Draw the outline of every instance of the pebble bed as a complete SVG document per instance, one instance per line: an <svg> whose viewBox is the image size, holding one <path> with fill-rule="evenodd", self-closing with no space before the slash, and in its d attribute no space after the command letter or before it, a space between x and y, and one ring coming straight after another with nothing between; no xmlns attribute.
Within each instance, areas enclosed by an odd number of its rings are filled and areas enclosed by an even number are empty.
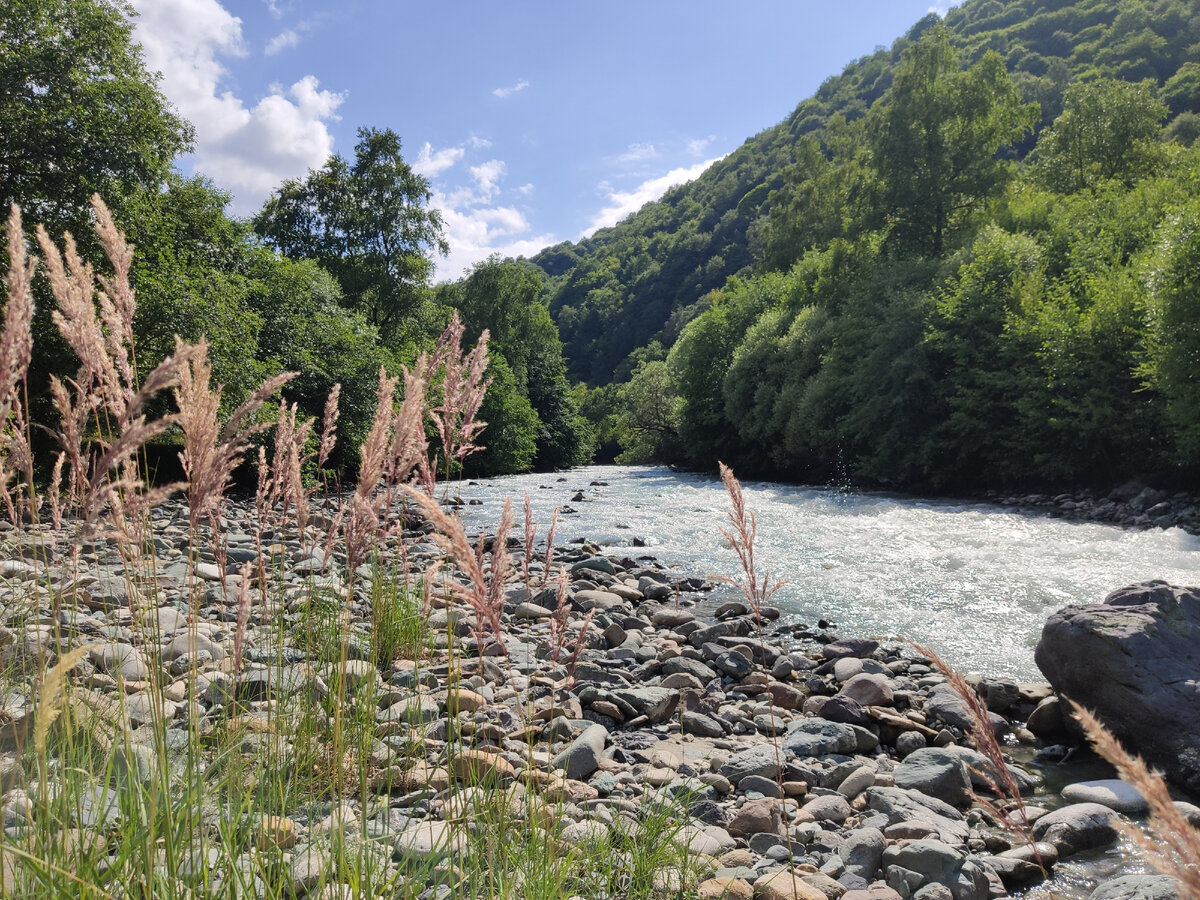
<svg viewBox="0 0 1200 900"><path fill-rule="evenodd" d="M243 737L237 751L251 764L277 736L271 720L291 697L325 697L340 683L349 697L370 696L373 733L364 788L313 798L254 821L248 855L267 845L280 852L286 894L302 897L351 897L351 886L332 882L327 857L336 834L363 841L413 897L463 896L453 877L465 848L457 823L473 792L502 791L521 802L540 798L555 845L565 850L636 822L652 804L673 808L672 840L689 848L689 866L659 872L661 896L829 900L976 900L1006 896L1040 883L1056 861L1114 844L1118 817L1142 814L1141 798L1117 781L1073 784L1063 798L1032 798L1025 810L1036 844L1028 844L996 812L979 806L991 764L966 741L967 708L941 673L911 647L839 635L824 627L785 621L770 607L758 618L742 601L711 601L712 583L668 569L650 556L604 555L586 542L555 549L554 564L569 571L568 649L582 641L574 666L551 652L556 593L535 554L528 588L518 565L505 584L501 635L478 638L473 610L434 589L426 623L430 649L424 658L372 661L370 569L346 575L341 552L322 549L328 510L314 509L306 539L257 528L251 503L228 502L222 520L223 560L204 550L190 562L187 507L173 501L155 509L151 544L134 561L116 540L77 543L47 527L1 532L0 602L6 612L0 638L9 677L0 712L0 802L6 834L18 835L34 815L39 786L23 767L19 744L35 719L32 687L40 672L74 647L90 647L70 673L71 694L112 731L119 761L106 776L156 778L155 723L165 723L168 749L227 727L234 712ZM973 679L999 730L1030 746L1061 732L1061 715L1047 685ZM331 663L300 638L302 613L315 592L338 599L341 658ZM402 562L414 579L445 557L428 525L408 520ZM241 567L260 563L272 575L267 604L251 589L240 666L235 666ZM112 833L122 809L99 784L92 803L81 804L74 828L99 837ZM1015 782L1032 795L1040 779L1012 765ZM213 860L204 882L220 887L228 860ZM519 560L523 544L510 536L509 551ZM1001 815L1014 804L994 797ZM130 567L150 577L131 582Z"/></svg>

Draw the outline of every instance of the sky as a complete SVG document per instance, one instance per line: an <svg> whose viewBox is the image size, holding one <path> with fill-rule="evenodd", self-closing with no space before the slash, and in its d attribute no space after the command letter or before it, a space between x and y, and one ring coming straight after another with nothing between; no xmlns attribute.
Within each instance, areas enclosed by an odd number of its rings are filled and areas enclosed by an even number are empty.
<svg viewBox="0 0 1200 900"><path fill-rule="evenodd" d="M231 213L250 216L284 179L302 177L336 153L352 159L358 127L390 128L402 137L404 159L429 181L452 251L437 263L438 280L454 279L490 254L530 256L549 244L582 238L627 216L675 185L692 179L754 134L777 123L847 63L893 41L929 11L946 12L949 0L747 0L737 4L712 0L612 0L604 3L448 0L135 0L135 33L149 70L161 73L160 89L196 130L195 151L180 162L181 172L202 175L232 194Z"/></svg>

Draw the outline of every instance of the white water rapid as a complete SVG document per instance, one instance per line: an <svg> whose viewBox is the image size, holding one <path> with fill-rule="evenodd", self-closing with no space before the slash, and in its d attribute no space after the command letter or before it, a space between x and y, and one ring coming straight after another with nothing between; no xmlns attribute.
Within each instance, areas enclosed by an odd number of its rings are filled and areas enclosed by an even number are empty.
<svg viewBox="0 0 1200 900"><path fill-rule="evenodd" d="M903 637L927 644L962 671L1040 681L1032 656L1044 619L1067 604L1099 602L1112 589L1155 577L1183 585L1200 582L1200 539L1177 529L1135 532L1098 524L1073 522L981 504L917 499L748 481L743 485L748 505L758 516L758 565L788 582L774 599L789 617L812 624L824 617L844 636ZM727 523L728 497L716 479L658 468L605 466L575 469L562 475L544 474L499 478L453 487L465 500L480 499L482 505L462 507L462 516L469 529L495 528L505 497L513 498L519 532L522 497L529 493L541 539L554 507L572 507L578 512L561 516L557 544L584 536L608 552L635 557L646 553L688 575L733 575L738 562L717 531ZM633 546L634 537L646 542L645 549ZM571 502L578 490L586 500Z"/></svg>

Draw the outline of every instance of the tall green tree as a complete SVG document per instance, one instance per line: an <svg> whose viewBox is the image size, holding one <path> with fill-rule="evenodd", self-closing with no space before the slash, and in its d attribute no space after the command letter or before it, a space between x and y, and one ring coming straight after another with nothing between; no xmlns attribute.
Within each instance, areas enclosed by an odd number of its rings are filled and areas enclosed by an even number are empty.
<svg viewBox="0 0 1200 900"><path fill-rule="evenodd" d="M0 5L0 204L5 210L13 201L23 206L27 223L44 222L53 234L67 227L85 241L89 197L98 191L118 213L126 196L140 189L156 190L163 182L176 155L190 146L191 128L175 114L157 87L157 78L145 70L139 46L131 40L130 7L120 0L8 0Z"/></svg>
<svg viewBox="0 0 1200 900"><path fill-rule="evenodd" d="M1038 120L1037 104L1023 104L1000 56L991 50L970 68L962 71L948 31L938 24L905 50L893 87L881 105L872 108L868 123L874 167L879 177L879 209L885 213L899 242L916 250L939 255L943 249L948 227L1001 186L1010 168L996 156L998 150L1024 136Z"/></svg>
<svg viewBox="0 0 1200 900"><path fill-rule="evenodd" d="M253 223L256 232L288 258L314 260L338 279L348 305L361 311L388 341L400 336L418 310L432 270L432 256L449 252L440 211L428 206L432 196L427 180L413 171L402 157L400 138L390 129L359 128L353 162L335 153L322 168L310 172L304 179L287 180L268 199Z"/></svg>
<svg viewBox="0 0 1200 900"><path fill-rule="evenodd" d="M1153 96L1149 83L1133 83L1101 78L1097 81L1073 84L1066 90L1063 112L1038 141L1036 170L1045 186L1061 193L1073 193L1109 179L1119 179L1126 185L1154 173L1163 159L1163 149L1157 140L1160 124L1167 114L1167 106Z"/></svg>

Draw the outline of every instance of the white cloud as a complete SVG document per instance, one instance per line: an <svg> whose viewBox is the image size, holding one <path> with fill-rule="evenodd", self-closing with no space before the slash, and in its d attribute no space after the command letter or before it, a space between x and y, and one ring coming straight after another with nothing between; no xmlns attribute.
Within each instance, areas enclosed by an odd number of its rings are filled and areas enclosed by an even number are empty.
<svg viewBox="0 0 1200 900"><path fill-rule="evenodd" d="M927 13L934 13L944 18L951 7L958 5L958 0L937 0L927 9Z"/></svg>
<svg viewBox="0 0 1200 900"><path fill-rule="evenodd" d="M490 200L496 194L500 180L504 177L507 171L506 164L500 160L493 159L479 165L470 167L469 171L482 195L484 200Z"/></svg>
<svg viewBox="0 0 1200 900"><path fill-rule="evenodd" d="M660 155L653 144L633 143L628 146L626 152L614 158L614 162L621 164L626 164L636 162L642 162L656 158Z"/></svg>
<svg viewBox="0 0 1200 900"><path fill-rule="evenodd" d="M449 256L437 260L436 278L443 281L460 278L474 264L494 254L504 257L530 256L557 241L553 234L531 234L531 225L519 210L508 206L480 208L456 208L446 205L447 198L435 194L432 205L441 208L450 249Z"/></svg>
<svg viewBox="0 0 1200 900"><path fill-rule="evenodd" d="M434 151L430 142L425 142L422 146L415 161L412 165L413 171L427 178L432 178L455 165L465 155L465 150L461 147L449 147Z"/></svg>
<svg viewBox="0 0 1200 900"><path fill-rule="evenodd" d="M534 190L534 186L532 183L528 183L516 188L517 193L523 196L528 196L532 194Z"/></svg>
<svg viewBox="0 0 1200 900"><path fill-rule="evenodd" d="M674 169L659 177L645 181L630 191L615 191L607 182L603 182L600 187L601 192L608 195L609 204L594 216L588 227L581 233L580 238L590 237L598 229L614 225L649 202L658 199L671 187L693 180L711 165L723 157L717 157L691 166Z"/></svg>
<svg viewBox="0 0 1200 900"><path fill-rule="evenodd" d="M266 45L264 50L265 56L272 56L277 54L286 48L293 47L299 44L300 40L300 35L298 31L294 29L287 29L269 40Z"/></svg>
<svg viewBox="0 0 1200 900"><path fill-rule="evenodd" d="M139 15L135 20L135 37L143 46L147 68L163 72L162 91L196 128L195 169L234 193L233 211L244 214L257 208L268 193L284 179L299 176L323 163L333 150L333 138L326 127L344 98L343 94L321 89L315 76L305 76L287 88L272 86L267 94L251 106L226 86L227 72L220 58L246 55L240 21L215 0L133 0Z"/></svg>
<svg viewBox="0 0 1200 900"><path fill-rule="evenodd" d="M493 95L502 99L524 90L530 86L530 82L522 78L516 84L506 87L501 87L495 88L492 92Z"/></svg>
<svg viewBox="0 0 1200 900"><path fill-rule="evenodd" d="M704 155L708 148L715 139L715 136L711 135L702 139L696 139L690 140L687 144L687 152L693 156L700 157Z"/></svg>
<svg viewBox="0 0 1200 900"><path fill-rule="evenodd" d="M472 134L468 139L467 144L473 149L486 149L492 147L492 141L488 139Z"/></svg>

